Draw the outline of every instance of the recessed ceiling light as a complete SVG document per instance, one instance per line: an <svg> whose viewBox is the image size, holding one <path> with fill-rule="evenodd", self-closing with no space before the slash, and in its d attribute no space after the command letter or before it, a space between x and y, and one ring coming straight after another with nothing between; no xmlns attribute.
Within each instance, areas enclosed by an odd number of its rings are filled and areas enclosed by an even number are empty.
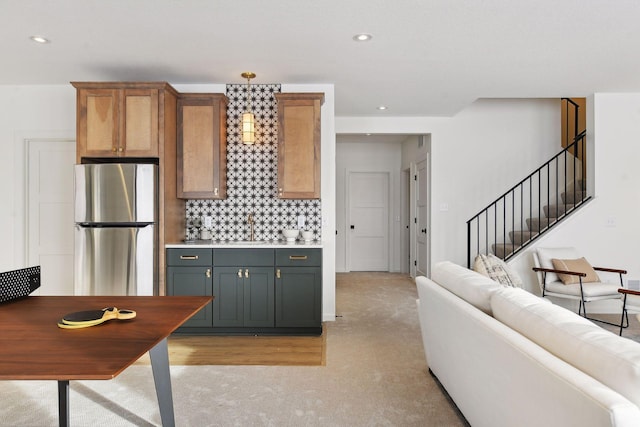
<svg viewBox="0 0 640 427"><path fill-rule="evenodd" d="M353 40L359 42L368 41L372 39L372 35L370 34L365 33L361 33L353 36Z"/></svg>
<svg viewBox="0 0 640 427"><path fill-rule="evenodd" d="M48 39L41 36L31 36L30 39L35 42L43 44L51 42Z"/></svg>
<svg viewBox="0 0 640 427"><path fill-rule="evenodd" d="M387 108L386 106L382 105L381 105L376 108L379 110L386 110Z"/></svg>

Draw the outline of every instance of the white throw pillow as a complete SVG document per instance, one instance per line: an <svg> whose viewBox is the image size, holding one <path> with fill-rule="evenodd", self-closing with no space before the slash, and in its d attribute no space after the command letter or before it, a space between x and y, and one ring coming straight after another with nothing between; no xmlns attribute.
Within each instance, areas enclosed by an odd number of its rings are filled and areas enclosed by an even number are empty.
<svg viewBox="0 0 640 427"><path fill-rule="evenodd" d="M523 295L516 289L503 288L492 295L491 306L495 318L518 332L556 356L584 372L624 396L635 404L640 405L640 343L621 337L603 329L589 321L558 305L545 303L539 297Z"/></svg>
<svg viewBox="0 0 640 427"><path fill-rule="evenodd" d="M505 286L523 288L523 283L520 278L503 260L492 254L478 254L475 259L473 269L477 272Z"/></svg>
<svg viewBox="0 0 640 427"><path fill-rule="evenodd" d="M469 303L488 314L492 316L490 299L492 293L503 286L485 276L449 261L443 261L434 266L431 279L438 284Z"/></svg>

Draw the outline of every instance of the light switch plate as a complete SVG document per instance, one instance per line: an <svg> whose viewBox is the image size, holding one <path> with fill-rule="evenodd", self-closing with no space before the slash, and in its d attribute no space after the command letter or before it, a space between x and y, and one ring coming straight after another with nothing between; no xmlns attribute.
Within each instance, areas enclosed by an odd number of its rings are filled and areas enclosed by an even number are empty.
<svg viewBox="0 0 640 427"><path fill-rule="evenodd" d="M297 224L299 229L304 229L305 225L305 218L303 215L299 215L297 218Z"/></svg>
<svg viewBox="0 0 640 427"><path fill-rule="evenodd" d="M210 229L212 226L212 217L210 216L204 216L203 219L204 226L206 229Z"/></svg>

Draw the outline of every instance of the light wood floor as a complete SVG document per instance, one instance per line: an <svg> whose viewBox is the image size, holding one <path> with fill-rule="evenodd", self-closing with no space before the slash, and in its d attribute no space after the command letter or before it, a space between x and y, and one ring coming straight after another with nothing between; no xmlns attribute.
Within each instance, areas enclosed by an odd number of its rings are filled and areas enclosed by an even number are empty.
<svg viewBox="0 0 640 427"><path fill-rule="evenodd" d="M271 365L294 366L325 366L326 360L326 328L323 328L323 335L319 336L195 336L173 335L168 339L169 360L171 365ZM139 364L150 364L149 356L145 355L135 363Z"/></svg>

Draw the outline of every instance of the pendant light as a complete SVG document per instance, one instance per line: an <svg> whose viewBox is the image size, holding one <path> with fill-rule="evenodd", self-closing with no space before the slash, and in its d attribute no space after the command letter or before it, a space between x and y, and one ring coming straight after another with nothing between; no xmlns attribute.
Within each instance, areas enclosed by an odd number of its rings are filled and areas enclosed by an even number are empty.
<svg viewBox="0 0 640 427"><path fill-rule="evenodd" d="M253 113L251 111L251 93L250 80L256 77L256 74L252 72L243 72L241 75L242 77L247 79L247 104L246 111L242 115L242 143L249 145L253 145L255 142L255 121Z"/></svg>

